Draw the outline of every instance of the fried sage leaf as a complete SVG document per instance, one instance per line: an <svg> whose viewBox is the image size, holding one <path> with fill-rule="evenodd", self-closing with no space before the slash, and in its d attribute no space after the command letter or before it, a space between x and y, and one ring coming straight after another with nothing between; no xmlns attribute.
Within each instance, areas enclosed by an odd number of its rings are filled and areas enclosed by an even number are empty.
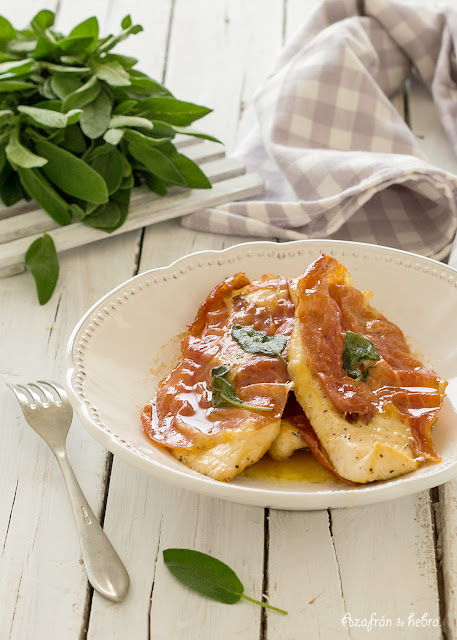
<svg viewBox="0 0 457 640"><path fill-rule="evenodd" d="M163 558L165 564L175 578L183 584L207 597L226 604L235 604L243 598L261 606L278 612L287 616L286 611L275 607L265 602L258 601L244 594L244 587L235 572L225 563L207 554L195 550L170 548L163 551Z"/></svg>
<svg viewBox="0 0 457 640"><path fill-rule="evenodd" d="M365 381L369 374L369 370L375 365L367 363L380 360L380 356L372 342L363 336L348 330L345 336L345 340L343 352L343 366L348 375L357 381Z"/></svg>
<svg viewBox="0 0 457 640"><path fill-rule="evenodd" d="M226 374L229 373L230 369L227 365L222 365L212 369L212 379L210 387L212 392L212 403L215 408L228 408L233 407L262 412L271 412L275 409L271 407L255 406L244 404L241 399L237 396L235 389L225 377Z"/></svg>
<svg viewBox="0 0 457 640"><path fill-rule="evenodd" d="M284 364L288 364L281 354L284 349L288 339L282 335L277 335L269 336L263 331L256 331L253 326L249 325L245 326L237 325L233 325L231 334L233 338L245 352L279 357Z"/></svg>

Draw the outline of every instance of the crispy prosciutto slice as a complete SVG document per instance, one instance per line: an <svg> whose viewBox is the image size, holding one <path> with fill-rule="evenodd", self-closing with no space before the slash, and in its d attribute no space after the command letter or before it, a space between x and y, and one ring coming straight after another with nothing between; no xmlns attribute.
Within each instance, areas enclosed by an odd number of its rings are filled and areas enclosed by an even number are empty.
<svg viewBox="0 0 457 640"><path fill-rule="evenodd" d="M439 460L430 433L444 399L446 383L412 356L402 331L370 305L371 294L356 289L347 270L333 258L322 254L291 287L296 319L288 349L288 369L295 386L295 393L332 465L341 476L356 483L396 477L414 469L425 459ZM377 355L355 380L343 367L343 354L347 332L356 334L373 345Z"/></svg>
<svg viewBox="0 0 457 640"><path fill-rule="evenodd" d="M159 385L155 400L145 407L142 414L143 429L152 440L170 449L171 453L188 466L215 479L227 481L264 455L279 431L280 421L291 385L286 365L280 357L245 352L232 336L233 325L251 327L270 336L281 335L288 339L294 323L294 309L289 292L289 283L285 278L268 275L251 284L242 272L227 279L214 289L202 305L182 341L182 356L177 366ZM229 370L225 377L244 406L216 406L211 387L213 369L226 364Z"/></svg>

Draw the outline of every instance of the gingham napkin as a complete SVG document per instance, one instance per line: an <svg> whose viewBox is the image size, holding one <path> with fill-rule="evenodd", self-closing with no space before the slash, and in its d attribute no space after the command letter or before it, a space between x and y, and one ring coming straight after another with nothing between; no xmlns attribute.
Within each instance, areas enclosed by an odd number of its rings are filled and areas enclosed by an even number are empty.
<svg viewBox="0 0 457 640"><path fill-rule="evenodd" d="M362 16L358 0L325 0L285 48L276 69L254 99L252 131L235 154L246 164L248 171L256 171L265 177L266 189L260 197L193 214L182 219L185 226L205 231L284 239L319 238L328 237L387 245L439 258L447 254L457 226L457 177L430 164L419 149L414 136L388 99L402 87L411 71L417 74L431 91L442 123L457 150L457 71L453 42L457 42L457 8L432 9L402 0L366 0Z"/></svg>

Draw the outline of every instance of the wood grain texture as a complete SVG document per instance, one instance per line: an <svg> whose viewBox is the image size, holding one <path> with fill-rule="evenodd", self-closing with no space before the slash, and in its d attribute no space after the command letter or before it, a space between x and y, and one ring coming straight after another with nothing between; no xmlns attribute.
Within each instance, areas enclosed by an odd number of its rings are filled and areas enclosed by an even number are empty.
<svg viewBox="0 0 457 640"><path fill-rule="evenodd" d="M297 512L271 511L269 517L269 595L271 602L277 602L288 610L288 616L284 618L269 611L266 627L266 638L277 640L288 640L295 637L298 629L306 630L306 637L329 640L350 638L349 629L340 623L347 610L340 583L339 566L329 526L329 515L326 510L310 512Z"/></svg>

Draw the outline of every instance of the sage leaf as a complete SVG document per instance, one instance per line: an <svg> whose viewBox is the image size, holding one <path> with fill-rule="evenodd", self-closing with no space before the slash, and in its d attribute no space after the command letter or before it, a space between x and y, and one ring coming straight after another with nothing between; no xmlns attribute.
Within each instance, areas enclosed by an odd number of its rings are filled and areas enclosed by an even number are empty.
<svg viewBox="0 0 457 640"><path fill-rule="evenodd" d="M152 146L160 146L171 139L167 137L157 138L150 135L147 135L139 131L132 129L125 129L124 132L126 140L136 142L141 145Z"/></svg>
<svg viewBox="0 0 457 640"><path fill-rule="evenodd" d="M72 109L81 109L94 100L100 92L101 86L97 80L96 76L92 76L85 84L79 87L74 91L66 95L63 101L62 109L65 113Z"/></svg>
<svg viewBox="0 0 457 640"><path fill-rule="evenodd" d="M181 154L177 153L171 156L171 160L185 180L186 186L190 188L207 189L212 187L211 183L199 166L189 158Z"/></svg>
<svg viewBox="0 0 457 640"><path fill-rule="evenodd" d="M60 74L80 74L92 71L89 67L81 66L72 66L52 63L47 61L46 63L42 63L50 72Z"/></svg>
<svg viewBox="0 0 457 640"><path fill-rule="evenodd" d="M106 142L113 145L118 145L124 134L124 130L122 129L108 129L105 133L103 137L105 141Z"/></svg>
<svg viewBox="0 0 457 640"><path fill-rule="evenodd" d="M63 101L66 97L66 96L74 92L81 87L81 82L78 78L61 74L56 74L51 77L50 84L51 88L55 95L59 97Z"/></svg>
<svg viewBox="0 0 457 640"><path fill-rule="evenodd" d="M147 173L145 177L146 179L146 183L149 189L160 196L164 196L168 194L168 189L166 183L155 176L153 174Z"/></svg>
<svg viewBox="0 0 457 640"><path fill-rule="evenodd" d="M88 138L95 139L101 137L109 127L109 123L111 118L112 103L110 99L104 91L101 91L95 99L84 107L79 120L82 131Z"/></svg>
<svg viewBox="0 0 457 640"><path fill-rule="evenodd" d="M50 184L38 169L27 170L19 166L18 171L23 189L42 207L46 210L53 219L61 225L68 225L71 221L71 217L68 205L62 197L54 190Z"/></svg>
<svg viewBox="0 0 457 640"><path fill-rule="evenodd" d="M64 135L63 140L60 146L77 155L83 154L86 150L86 142L84 136L81 131L80 127L77 124L72 126L67 126L64 131Z"/></svg>
<svg viewBox="0 0 457 640"><path fill-rule="evenodd" d="M59 97L53 92L51 84L52 77L48 77L44 82L39 88L40 93L46 98L51 101L55 101L54 100Z"/></svg>
<svg viewBox="0 0 457 640"><path fill-rule="evenodd" d="M82 53L92 44L93 40L91 36L87 37L83 36L71 36L71 35L58 41L58 45L59 49L67 55L73 56Z"/></svg>
<svg viewBox="0 0 457 640"><path fill-rule="evenodd" d="M92 214L87 216L83 221L86 225L111 233L121 226L127 217L130 198L130 189L121 189L112 195L109 202L96 210Z"/></svg>
<svg viewBox="0 0 457 640"><path fill-rule="evenodd" d="M129 189L133 188L135 182L133 174L131 174L128 176L123 178L123 179L119 188L122 189Z"/></svg>
<svg viewBox="0 0 457 640"><path fill-rule="evenodd" d="M84 210L78 205L74 203L71 203L69 207L70 212L72 217L73 218L79 221L83 220L86 214Z"/></svg>
<svg viewBox="0 0 457 640"><path fill-rule="evenodd" d="M288 339L282 335L276 334L272 336L268 336L264 331L256 331L253 326L249 325L245 326L237 325L233 325L231 333L233 338L245 352L249 353L280 357L284 364L288 364L281 354L285 347Z"/></svg>
<svg viewBox="0 0 457 640"><path fill-rule="evenodd" d="M109 36L106 38L98 45L96 50L100 53L106 52L110 50L120 42L132 34L136 34L144 30L140 25L132 25L122 31L119 35L115 36Z"/></svg>
<svg viewBox="0 0 457 640"><path fill-rule="evenodd" d="M55 64L52 62L46 62L42 63L47 69L53 73L59 73L63 75L71 74L80 75L83 73L86 73L92 70L88 67L73 67L69 65L63 64Z"/></svg>
<svg viewBox="0 0 457 640"><path fill-rule="evenodd" d="M208 134L186 127L181 127L176 125L172 125L173 130L177 133L207 140L222 144L222 142L217 138Z"/></svg>
<svg viewBox="0 0 457 640"><path fill-rule="evenodd" d="M124 29L125 29L129 28L132 24L132 20L130 15L128 15L124 17L121 23L121 27Z"/></svg>
<svg viewBox="0 0 457 640"><path fill-rule="evenodd" d="M33 57L37 60L43 59L49 57L53 57L58 50L57 43L53 42L47 37L44 35L38 37L37 40L36 45L32 53Z"/></svg>
<svg viewBox="0 0 457 640"><path fill-rule="evenodd" d="M210 386L212 393L212 403L215 408L229 408L233 407L256 411L263 412L273 412L275 408L269 407L245 405L237 395L234 388L225 377L230 372L230 368L226 365L222 365L212 369L212 378Z"/></svg>
<svg viewBox="0 0 457 640"><path fill-rule="evenodd" d="M42 237L34 241L27 250L25 258L25 264L32 274L35 280L39 303L42 305L49 301L55 289L59 273L59 267L57 255L54 243L52 239L48 234L44 233Z"/></svg>
<svg viewBox="0 0 457 640"><path fill-rule="evenodd" d="M17 108L18 111L27 115L37 124L44 127L57 128L64 128L78 121L79 115L82 111L78 109L74 109L64 114L56 111L23 105L19 105Z"/></svg>
<svg viewBox="0 0 457 640"><path fill-rule="evenodd" d="M11 117L14 115L12 110L8 109L2 109L4 110L0 110L0 125L2 125L6 123L11 121Z"/></svg>
<svg viewBox="0 0 457 640"><path fill-rule="evenodd" d="M130 95L141 97L161 96L174 97L169 90L157 81L136 70L132 69L129 71L130 75L130 81L132 86L127 90Z"/></svg>
<svg viewBox="0 0 457 640"><path fill-rule="evenodd" d="M138 63L138 59L133 57L120 54L115 54L111 53L106 55L102 58L105 63L115 61L121 64L125 69L129 69Z"/></svg>
<svg viewBox="0 0 457 640"><path fill-rule="evenodd" d="M7 206L12 206L25 197L25 195L17 172L13 171L9 163L6 163L0 175L0 195L3 203Z"/></svg>
<svg viewBox="0 0 457 640"><path fill-rule="evenodd" d="M82 73L86 73L92 70L88 67L73 67L69 65L65 64L55 64L52 62L43 62L42 64L50 71L53 73L58 73L62 75L81 75Z"/></svg>
<svg viewBox="0 0 457 640"><path fill-rule="evenodd" d="M36 144L37 151L48 161L44 169L46 176L60 189L66 193L77 198L98 204L102 204L108 201L108 192L106 184L104 180L99 173L94 170L81 159L69 152L40 137Z"/></svg>
<svg viewBox="0 0 457 640"><path fill-rule="evenodd" d="M123 167L122 154L115 148L111 146L111 151L95 158L91 163L91 167L97 171L104 179L108 189L108 193L111 194L118 190L123 178Z"/></svg>
<svg viewBox="0 0 457 640"><path fill-rule="evenodd" d="M36 41L32 40L32 41L28 40L19 39L13 40L8 43L8 52L12 53L16 55L21 55L25 57L32 53L36 45Z"/></svg>
<svg viewBox="0 0 457 640"><path fill-rule="evenodd" d="M18 130L14 129L10 134L10 138L5 150L9 162L14 166L26 168L43 167L47 162L46 158L36 155L29 149L20 143L19 138Z"/></svg>
<svg viewBox="0 0 457 640"><path fill-rule="evenodd" d="M35 32L39 35L54 24L55 17L53 12L49 10L43 9L38 12L34 17L31 22L31 26Z"/></svg>
<svg viewBox="0 0 457 640"><path fill-rule="evenodd" d="M78 36L89 37L93 40L91 41L96 44L98 39L99 33L99 25L98 21L96 17L91 17L74 27L70 33L70 37L74 37ZM86 47L90 50L93 47L91 46Z"/></svg>
<svg viewBox="0 0 457 640"><path fill-rule="evenodd" d="M379 360L380 356L372 342L363 336L351 331L346 331L343 353L343 367L348 374L357 381L365 381L369 375L369 371L374 365L368 365L368 361L374 362Z"/></svg>
<svg viewBox="0 0 457 640"><path fill-rule="evenodd" d="M0 63L0 74L10 73L16 75L21 75L26 72L30 70L35 64L35 60L24 59L26 60L17 60Z"/></svg>
<svg viewBox="0 0 457 640"><path fill-rule="evenodd" d="M31 90L36 91L37 87L32 83L24 81L18 80L3 80L2 81L0 77L0 93L23 91L27 91Z"/></svg>
<svg viewBox="0 0 457 640"><path fill-rule="evenodd" d="M83 222L88 226L109 232L114 229L119 222L121 217L121 212L117 202L111 201L100 207L94 212L84 218Z"/></svg>
<svg viewBox="0 0 457 640"><path fill-rule="evenodd" d="M133 140L128 145L130 153L140 162L145 165L148 171L152 173L161 179L173 184L185 186L186 182L174 165L162 152L146 143Z"/></svg>
<svg viewBox="0 0 457 640"><path fill-rule="evenodd" d="M211 109L188 102L179 101L173 98L162 96L148 98L142 102L142 108L147 110L153 119L162 120L170 124L185 126L189 125L196 120L201 118L211 112Z"/></svg>
<svg viewBox="0 0 457 640"><path fill-rule="evenodd" d="M117 224L108 231L111 232L123 225L128 215L130 201L131 191L130 187L124 188L121 184L121 188L111 196L111 201L116 202L120 210L121 216Z"/></svg>
<svg viewBox="0 0 457 640"><path fill-rule="evenodd" d="M265 602L258 601L244 594L244 587L237 575L227 564L207 554L195 550L171 548L163 551L164 563L175 578L188 587L207 597L226 604L235 604L243 598L261 606L286 615L286 611L275 607Z"/></svg>
<svg viewBox="0 0 457 640"><path fill-rule="evenodd" d="M62 112L62 103L60 100L56 99L51 100L47 99L49 100L44 100L37 103L34 103L34 107L42 109L46 109L54 111Z"/></svg>
<svg viewBox="0 0 457 640"><path fill-rule="evenodd" d="M130 78L128 73L119 62L114 61L105 64L105 63L96 65L95 70L95 75L101 80L103 80L113 87L122 87L131 85Z"/></svg>
<svg viewBox="0 0 457 640"><path fill-rule="evenodd" d="M138 101L137 100L127 99L120 103L114 108L113 113L113 114L118 115L125 115L129 113L138 103Z"/></svg>
<svg viewBox="0 0 457 640"><path fill-rule="evenodd" d="M135 116L121 115L114 115L111 119L109 125L110 128L123 128L125 127L140 128L148 130L153 130L153 125L151 121L145 118Z"/></svg>
<svg viewBox="0 0 457 640"><path fill-rule="evenodd" d="M4 45L16 38L16 32L8 20L2 16L0 16L0 45Z"/></svg>

